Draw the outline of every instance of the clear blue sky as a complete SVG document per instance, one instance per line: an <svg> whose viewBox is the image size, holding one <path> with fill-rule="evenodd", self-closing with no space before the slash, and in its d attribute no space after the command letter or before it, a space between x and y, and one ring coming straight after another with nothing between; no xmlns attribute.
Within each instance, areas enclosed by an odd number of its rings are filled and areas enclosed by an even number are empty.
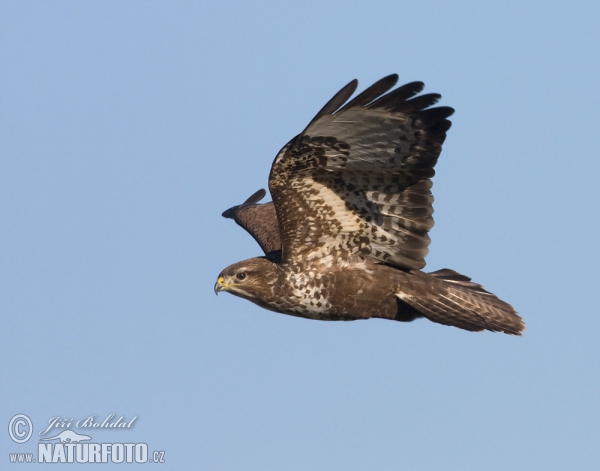
<svg viewBox="0 0 600 471"><path fill-rule="evenodd" d="M94 430L94 441L146 442L151 450L166 450L164 470L600 470L600 317L598 309L600 128L600 5L597 1L449 2L389 2L2 1L0 9L0 300L0 469L34 466L8 464L8 452L33 451L50 417L139 416L132 430ZM229 264L261 253L257 244L220 212L265 186L274 153L306 124L330 96L350 80L358 77L361 89L393 71L405 82L419 79L457 110L434 178L435 218L428 269L448 267L470 276L515 306L529 326L522 339L493 333L474 334L420 320L407 324L376 320L348 323L322 323L275 314L227 294L213 295L215 276ZM28 414L34 425L34 439L20 446L5 431L16 413Z"/></svg>

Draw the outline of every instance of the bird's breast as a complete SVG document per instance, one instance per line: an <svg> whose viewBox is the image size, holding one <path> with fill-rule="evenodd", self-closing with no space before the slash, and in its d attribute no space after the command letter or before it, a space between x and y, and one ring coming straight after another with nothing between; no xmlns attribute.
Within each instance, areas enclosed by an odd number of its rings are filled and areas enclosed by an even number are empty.
<svg viewBox="0 0 600 471"><path fill-rule="evenodd" d="M385 278L381 279L377 274L377 270L359 264L355 266L323 271L316 270L299 273L287 272L279 284L280 295L288 300L287 306L279 306L279 311L292 315L322 320L348 320L394 316L397 308L392 289L393 282Z"/></svg>

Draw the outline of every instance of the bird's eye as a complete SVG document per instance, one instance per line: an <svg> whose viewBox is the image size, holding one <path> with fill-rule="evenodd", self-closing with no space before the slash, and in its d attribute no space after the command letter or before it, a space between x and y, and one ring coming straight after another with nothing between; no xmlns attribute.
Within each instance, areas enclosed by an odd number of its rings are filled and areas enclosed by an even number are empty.
<svg viewBox="0 0 600 471"><path fill-rule="evenodd" d="M247 275L246 272L239 272L238 274L237 272L236 278L239 280L243 280L245 279Z"/></svg>

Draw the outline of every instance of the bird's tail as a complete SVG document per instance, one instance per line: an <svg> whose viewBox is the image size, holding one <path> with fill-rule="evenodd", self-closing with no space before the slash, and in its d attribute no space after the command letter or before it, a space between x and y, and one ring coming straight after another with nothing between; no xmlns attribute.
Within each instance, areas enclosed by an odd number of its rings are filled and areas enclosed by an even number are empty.
<svg viewBox="0 0 600 471"><path fill-rule="evenodd" d="M480 331L485 330L502 332L519 336L525 328L525 324L521 318L510 305L484 289L481 285L474 283L467 277L449 269L443 269L427 274L422 274L427 278L427 282L423 284L426 288L426 292L418 295L406 294L399 294L398 296L433 322L454 326L471 331Z"/></svg>

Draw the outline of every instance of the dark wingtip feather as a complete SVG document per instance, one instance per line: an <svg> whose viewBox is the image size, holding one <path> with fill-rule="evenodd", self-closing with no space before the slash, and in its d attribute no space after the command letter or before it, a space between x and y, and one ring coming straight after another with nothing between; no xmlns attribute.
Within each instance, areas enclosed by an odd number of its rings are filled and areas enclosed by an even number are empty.
<svg viewBox="0 0 600 471"><path fill-rule="evenodd" d="M352 95L355 91L358 85L358 80L354 79L345 86L331 98L315 116L306 127L302 134L315 122L322 117L326 115L332 114L342 106Z"/></svg>
<svg viewBox="0 0 600 471"><path fill-rule="evenodd" d="M234 206L228 209L222 213L222 217L232 219L234 219L237 213L242 206L254 204L261 200L265 197L266 193L266 189L260 189L254 193L246 200L242 204Z"/></svg>
<svg viewBox="0 0 600 471"><path fill-rule="evenodd" d="M442 106L444 107L439 107L422 110L415 115L415 127L429 131L430 135L446 132L451 127L451 123L447 118L455 112L453 108Z"/></svg>
<svg viewBox="0 0 600 471"><path fill-rule="evenodd" d="M391 111L398 112L406 113L408 114L423 110L437 103L441 99L441 95L436 93L432 93L428 94L424 94L397 104L397 105L390 109Z"/></svg>
<svg viewBox="0 0 600 471"><path fill-rule="evenodd" d="M367 108L381 108L393 110L410 98L422 91L424 87L424 82L416 81L401 86L385 95L380 97L376 100L368 104Z"/></svg>
<svg viewBox="0 0 600 471"><path fill-rule="evenodd" d="M395 86L399 78L397 74L392 74L383 78L365 90L337 111L338 113L350 108L357 106L365 106L385 93Z"/></svg>
<svg viewBox="0 0 600 471"><path fill-rule="evenodd" d="M239 208L239 204L235 206L230 208L226 210L222 213L222 217L232 219L235 217L235 214L238 208Z"/></svg>
<svg viewBox="0 0 600 471"><path fill-rule="evenodd" d="M264 189L260 189L257 191L248 198L243 204L254 204L263 199L266 195L266 190Z"/></svg>

